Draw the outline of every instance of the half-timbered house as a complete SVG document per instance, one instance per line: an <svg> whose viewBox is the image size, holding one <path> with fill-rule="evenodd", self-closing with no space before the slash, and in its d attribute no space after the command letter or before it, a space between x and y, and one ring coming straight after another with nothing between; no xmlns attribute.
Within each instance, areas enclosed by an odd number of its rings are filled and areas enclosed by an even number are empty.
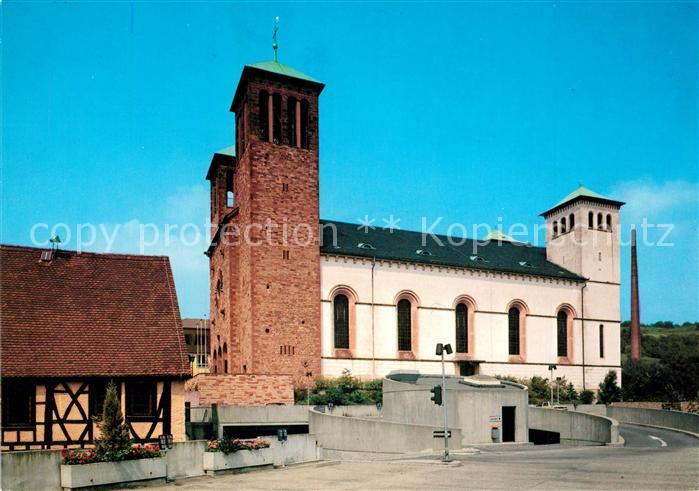
<svg viewBox="0 0 699 491"><path fill-rule="evenodd" d="M99 431L99 422L107 384L114 380L119 392L122 410L134 440L139 442L156 441L159 434L172 434L175 441L184 440L184 379L191 376L171 268L167 257L85 253L1 245L0 250L0 303L2 390L2 450L13 450L84 447L90 445Z"/></svg>

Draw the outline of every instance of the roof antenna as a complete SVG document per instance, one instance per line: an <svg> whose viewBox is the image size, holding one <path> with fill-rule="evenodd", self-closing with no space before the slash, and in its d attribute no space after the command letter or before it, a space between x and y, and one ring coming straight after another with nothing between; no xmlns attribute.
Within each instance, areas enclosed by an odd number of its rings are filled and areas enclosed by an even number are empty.
<svg viewBox="0 0 699 491"><path fill-rule="evenodd" d="M277 34L279 27L279 16L275 16L275 22L273 34L273 45L272 45L274 52L274 61L278 63L278 53Z"/></svg>

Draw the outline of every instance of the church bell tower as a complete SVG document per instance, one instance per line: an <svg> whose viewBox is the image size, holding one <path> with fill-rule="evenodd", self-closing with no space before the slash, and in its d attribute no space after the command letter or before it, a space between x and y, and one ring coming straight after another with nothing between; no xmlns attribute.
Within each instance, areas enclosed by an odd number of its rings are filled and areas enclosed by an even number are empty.
<svg viewBox="0 0 699 491"><path fill-rule="evenodd" d="M212 243L207 253L210 258L211 302L211 371L218 373L292 375L296 387L306 386L320 375L320 264L318 230L319 226L319 167L318 108L319 96L324 87L323 83L276 61L245 65L230 110L235 113L235 146L215 153L207 178L211 183Z"/></svg>

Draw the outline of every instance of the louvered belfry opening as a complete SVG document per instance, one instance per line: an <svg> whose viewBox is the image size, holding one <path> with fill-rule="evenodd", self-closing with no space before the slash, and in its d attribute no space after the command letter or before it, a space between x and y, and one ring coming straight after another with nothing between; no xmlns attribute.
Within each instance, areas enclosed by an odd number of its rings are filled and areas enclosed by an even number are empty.
<svg viewBox="0 0 699 491"><path fill-rule="evenodd" d="M412 351L411 336L411 305L410 301L406 299L403 299L398 302L397 308L398 320L398 347L399 351Z"/></svg>
<svg viewBox="0 0 699 491"><path fill-rule="evenodd" d="M349 302L347 296L343 294L338 294L334 299L334 341L336 349L349 349Z"/></svg>

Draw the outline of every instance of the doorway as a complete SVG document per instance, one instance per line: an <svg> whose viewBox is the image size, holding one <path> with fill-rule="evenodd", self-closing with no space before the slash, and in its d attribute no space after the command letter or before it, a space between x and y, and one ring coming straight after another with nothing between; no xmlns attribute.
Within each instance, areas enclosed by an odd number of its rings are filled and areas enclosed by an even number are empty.
<svg viewBox="0 0 699 491"><path fill-rule="evenodd" d="M502 442L515 442L515 421L516 407L512 406L502 406Z"/></svg>

